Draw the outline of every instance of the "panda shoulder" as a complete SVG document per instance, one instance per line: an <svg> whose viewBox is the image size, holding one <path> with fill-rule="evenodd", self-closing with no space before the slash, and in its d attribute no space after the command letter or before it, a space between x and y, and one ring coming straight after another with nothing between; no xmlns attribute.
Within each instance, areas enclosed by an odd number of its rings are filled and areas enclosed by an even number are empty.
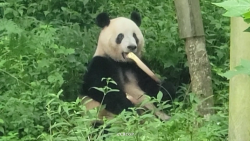
<svg viewBox="0 0 250 141"><path fill-rule="evenodd" d="M106 57L96 56L92 58L88 66L87 70L84 75L83 80L84 82L88 82L87 86L88 85L90 85L94 84L99 83L100 80L105 77L106 78L110 77L114 74L117 73L117 68L115 62L108 58Z"/></svg>
<svg viewBox="0 0 250 141"><path fill-rule="evenodd" d="M103 69L108 69L115 65L115 63L110 59L106 57L98 56L94 56L96 57L93 57L89 63L88 67L88 71L103 71Z"/></svg>

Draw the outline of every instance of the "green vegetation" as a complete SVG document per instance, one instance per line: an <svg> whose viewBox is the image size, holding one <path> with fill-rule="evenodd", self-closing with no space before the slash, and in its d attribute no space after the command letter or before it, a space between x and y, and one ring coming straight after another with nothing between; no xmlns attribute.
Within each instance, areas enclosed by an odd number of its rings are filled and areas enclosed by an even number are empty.
<svg viewBox="0 0 250 141"><path fill-rule="evenodd" d="M213 3L216 5L220 7L223 7L226 11L227 12L222 15L229 17L243 17L244 21L248 23L250 23L250 8L249 10L250 4L250 0L240 0L238 1L226 1L219 3ZM245 31L250 32L250 27Z"/></svg>
<svg viewBox="0 0 250 141"><path fill-rule="evenodd" d="M79 106L80 100L76 98L79 93L82 76L86 70L86 64L94 52L98 35L100 29L95 25L94 20L97 14L103 11L107 11L111 17L122 16L128 17L131 11L136 10L140 12L143 18L141 28L146 40L145 54L144 58L149 65L157 74L175 81L176 85L183 80L182 71L187 68L184 47L184 43L179 37L174 5L173 1L165 0L140 0L136 2L132 0L121 1L111 0L98 1L94 0L42 0L38 1L32 0L6 0L0 3L0 116L0 141L32 141L48 140L53 141L78 141L87 140L90 135L95 132L90 125L90 121L96 119L96 110L87 111L82 117L81 113L85 111L83 106ZM172 118L169 122L164 123L149 114L141 117L132 113L123 113L113 120L108 121L105 125L119 121L124 121L114 125L111 130L134 134L126 136L111 135L109 140L126 140L149 141L153 140L166 141L223 141L227 139L228 121L228 81L219 75L229 69L229 18L221 16L225 11L211 3L217 3L223 0L202 0L201 4L203 20L206 36L206 44L212 67L213 77L213 84L216 114L208 118L197 116L196 109L198 102L193 94L185 97L183 101L176 101L170 111ZM181 85L180 95L188 94L189 85ZM143 118L144 124L138 124ZM130 117L127 122L125 117Z"/></svg>
<svg viewBox="0 0 250 141"><path fill-rule="evenodd" d="M219 3L213 3L216 5L220 7L223 7L226 11L227 12L222 15L229 17L242 17L246 23L250 23L250 8L249 10L250 4L250 0L241 0L239 1L226 1ZM242 60L239 66L236 66L234 69L236 70L231 70L225 73L221 75L224 76L228 78L229 79L236 75L241 74L245 74L250 75L250 62L247 60ZM246 29L245 32L250 32L250 27Z"/></svg>

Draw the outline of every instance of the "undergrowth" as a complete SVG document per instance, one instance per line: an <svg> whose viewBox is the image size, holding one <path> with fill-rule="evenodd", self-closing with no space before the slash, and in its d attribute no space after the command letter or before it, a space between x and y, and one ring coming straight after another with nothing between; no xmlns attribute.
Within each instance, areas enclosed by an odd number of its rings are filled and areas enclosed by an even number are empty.
<svg viewBox="0 0 250 141"><path fill-rule="evenodd" d="M183 41L179 39L174 3L168 0L160 1L151 0L147 1L141 0L135 2L131 0L118 1L114 0L100 2L95 0L67 0L63 1L57 0L50 1L46 0L7 0L0 2L0 114L0 141L33 141L46 140L53 141L74 140L78 141L91 138L97 138L101 140L101 136L94 134L98 131L91 128L90 123L96 119L96 110L87 111L77 98L80 88L82 75L86 72L86 67L94 52L98 35L100 29L94 24L94 19L98 13L105 11L109 13L111 17L122 16L128 17L131 11L136 10L142 14L142 29L146 42L143 58L152 70L163 77L173 81L178 87L187 77L187 67ZM174 102L170 111L171 120L167 122L162 122L150 114L139 116L135 113L124 112L111 121L107 121L104 125L113 124L111 130L116 132L109 135L109 140L140 140L195 141L223 141L227 139L228 109L228 82L218 74L228 69L229 55L229 19L221 16L224 11L210 3L222 0L202 0L201 4L204 26L206 33L206 44L212 67L215 104L216 113L210 117L199 117L196 111L197 104L199 103L193 95L188 93L188 85L180 85L180 95L189 95ZM145 124L138 124L143 119ZM119 124L114 124L119 120Z"/></svg>

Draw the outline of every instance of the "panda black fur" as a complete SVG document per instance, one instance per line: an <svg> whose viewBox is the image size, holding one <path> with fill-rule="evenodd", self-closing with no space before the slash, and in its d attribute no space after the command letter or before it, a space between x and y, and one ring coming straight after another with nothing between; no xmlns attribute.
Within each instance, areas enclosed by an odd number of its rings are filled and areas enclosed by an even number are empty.
<svg viewBox="0 0 250 141"><path fill-rule="evenodd" d="M130 52L136 54L140 59L142 50L144 46L144 38L139 27L141 23L141 18L139 14L135 12L131 12L131 19L121 17L110 19L106 13L102 13L97 16L96 21L98 26L102 28L99 36L97 48L93 58L90 62L88 69L84 76L82 89L83 91L83 96L87 96L87 99L92 99L87 108L90 109L97 106L101 103L107 106L105 108L101 113L100 117L114 114L116 115L120 113L124 110L129 110L130 107L134 107L134 105L142 102L146 98L144 94L146 94L151 97L156 97L159 91L162 88L160 83L159 83L154 80L138 67L135 62L125 56ZM104 88L103 87L107 86L106 80L102 81L102 78L111 78L118 84L109 83L108 86L109 88L119 90L110 92L104 96L104 93L92 87ZM170 85L166 85L165 89L170 93L165 94L166 90L163 90L163 101L170 100L175 94L174 88ZM170 118L167 115L161 112L157 111L156 114L160 119L164 120L168 120ZM145 106L145 107L151 110L155 109L153 104L149 104Z"/></svg>

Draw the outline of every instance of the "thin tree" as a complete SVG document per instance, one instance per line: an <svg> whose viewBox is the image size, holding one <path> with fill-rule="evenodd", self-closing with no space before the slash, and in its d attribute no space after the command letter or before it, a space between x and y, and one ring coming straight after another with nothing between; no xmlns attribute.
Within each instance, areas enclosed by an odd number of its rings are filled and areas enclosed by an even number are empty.
<svg viewBox="0 0 250 141"><path fill-rule="evenodd" d="M229 140L232 141L250 141L250 78L248 75L244 74L239 74L241 75L237 75L230 79L229 102ZM233 70L236 66L240 65L240 63L242 59L246 60L250 60L250 33L248 32L244 32L245 28L246 30L250 25L245 22L242 17L232 17L231 20L230 51L230 69Z"/></svg>
<svg viewBox="0 0 250 141"><path fill-rule="evenodd" d="M180 38L185 39L185 49L187 57L191 79L191 85L192 89L191 89L193 93L197 94L201 102L200 106L198 108L198 112L202 115L206 115L214 113L213 112L212 108L214 103L213 98L213 94L211 76L211 68L207 53L205 46L205 40L204 31L201 14L199 0L174 0L176 9L179 31Z"/></svg>

